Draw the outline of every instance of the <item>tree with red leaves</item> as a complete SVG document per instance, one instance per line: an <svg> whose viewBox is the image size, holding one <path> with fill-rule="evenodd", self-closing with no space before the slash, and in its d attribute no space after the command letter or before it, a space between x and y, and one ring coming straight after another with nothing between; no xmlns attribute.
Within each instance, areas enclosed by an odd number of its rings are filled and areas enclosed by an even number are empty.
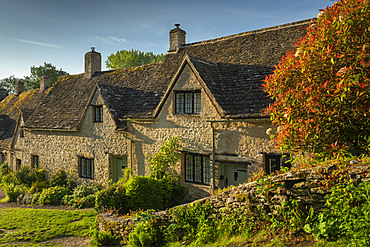
<svg viewBox="0 0 370 247"><path fill-rule="evenodd" d="M370 81L369 77L370 69L370 15L369 0L340 0L323 10L307 29L307 35L296 43L297 49L286 54L273 73L265 79L264 90L275 100L266 111L271 117L275 130L271 136L278 146L284 151L311 153L320 158L331 158L350 153L358 155L370 153Z"/></svg>

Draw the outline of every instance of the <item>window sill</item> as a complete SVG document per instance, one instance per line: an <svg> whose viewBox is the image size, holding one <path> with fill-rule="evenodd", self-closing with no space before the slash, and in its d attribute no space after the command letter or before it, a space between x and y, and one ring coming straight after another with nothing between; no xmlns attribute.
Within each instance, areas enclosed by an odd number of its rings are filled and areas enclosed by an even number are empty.
<svg viewBox="0 0 370 247"><path fill-rule="evenodd" d="M185 183L199 185L206 186L210 186L210 184L201 183L201 182L186 181L185 182Z"/></svg>

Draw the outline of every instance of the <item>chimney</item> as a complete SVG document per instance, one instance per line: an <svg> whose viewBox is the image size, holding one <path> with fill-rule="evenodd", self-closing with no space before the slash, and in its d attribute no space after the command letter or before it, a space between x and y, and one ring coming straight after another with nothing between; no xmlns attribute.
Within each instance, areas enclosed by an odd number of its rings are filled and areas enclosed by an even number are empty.
<svg viewBox="0 0 370 247"><path fill-rule="evenodd" d="M15 85L15 91L16 95L18 95L22 92L24 91L24 82L20 80L18 80Z"/></svg>
<svg viewBox="0 0 370 247"><path fill-rule="evenodd" d="M85 54L85 77L87 78L91 78L96 72L100 72L101 70L101 54L95 51L95 47L91 47L91 51Z"/></svg>
<svg viewBox="0 0 370 247"><path fill-rule="evenodd" d="M186 43L186 32L183 30L179 28L180 24L175 24L176 28L170 30L169 35L169 41L170 43L169 52L175 52L179 50L181 46L182 45Z"/></svg>
<svg viewBox="0 0 370 247"><path fill-rule="evenodd" d="M0 102L7 97L8 93L7 95L7 90L2 88L0 88Z"/></svg>
<svg viewBox="0 0 370 247"><path fill-rule="evenodd" d="M40 79L40 92L42 92L49 87L50 87L51 82L49 77L47 75L43 75Z"/></svg>

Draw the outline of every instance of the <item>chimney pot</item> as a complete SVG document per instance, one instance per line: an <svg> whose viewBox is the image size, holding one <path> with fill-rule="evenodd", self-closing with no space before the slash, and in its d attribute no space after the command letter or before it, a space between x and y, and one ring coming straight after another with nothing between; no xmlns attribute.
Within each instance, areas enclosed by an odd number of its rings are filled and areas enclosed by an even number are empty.
<svg viewBox="0 0 370 247"><path fill-rule="evenodd" d="M19 79L16 83L15 87L15 91L16 95L18 95L24 91L24 82L20 80Z"/></svg>
<svg viewBox="0 0 370 247"><path fill-rule="evenodd" d="M6 89L0 88L0 102L7 97L8 94Z"/></svg>
<svg viewBox="0 0 370 247"><path fill-rule="evenodd" d="M86 78L91 78L96 72L100 72L101 70L101 54L95 51L95 47L91 47L91 51L85 54L85 73L84 73Z"/></svg>
<svg viewBox="0 0 370 247"><path fill-rule="evenodd" d="M43 75L40 79L40 92L42 92L49 87L50 87L51 82L49 77L47 75Z"/></svg>
<svg viewBox="0 0 370 247"><path fill-rule="evenodd" d="M175 28L169 31L169 43L170 41L169 48L169 52L177 52L181 47L183 45L186 43L186 32L178 27L180 27L180 24L175 24Z"/></svg>

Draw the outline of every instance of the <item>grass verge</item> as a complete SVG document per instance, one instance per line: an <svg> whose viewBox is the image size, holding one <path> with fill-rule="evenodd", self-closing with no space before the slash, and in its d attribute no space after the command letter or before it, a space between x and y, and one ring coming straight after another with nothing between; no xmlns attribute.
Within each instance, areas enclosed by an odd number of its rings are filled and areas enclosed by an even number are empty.
<svg viewBox="0 0 370 247"><path fill-rule="evenodd" d="M92 210L81 210L69 211L53 209L6 208L0 210L0 245L5 244L19 243L19 242L32 244L53 239L54 238L65 236L71 236L84 237L89 235L95 223L96 213Z"/></svg>

